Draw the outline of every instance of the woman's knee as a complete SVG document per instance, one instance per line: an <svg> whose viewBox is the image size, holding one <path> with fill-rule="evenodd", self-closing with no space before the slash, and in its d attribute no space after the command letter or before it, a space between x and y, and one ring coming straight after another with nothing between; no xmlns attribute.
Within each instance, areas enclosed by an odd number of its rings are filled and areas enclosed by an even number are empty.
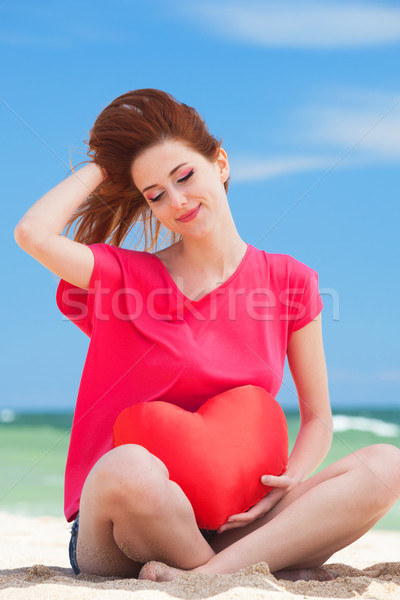
<svg viewBox="0 0 400 600"><path fill-rule="evenodd" d="M95 494L102 497L102 501L110 504L119 506L123 503L128 503L130 507L134 507L142 514L158 510L164 501L166 486L169 475L164 463L140 445L128 444L111 449L99 459L90 472L85 485L91 487Z"/></svg>
<svg viewBox="0 0 400 600"><path fill-rule="evenodd" d="M400 497L400 449L393 445L383 443L369 446L355 453L359 458L360 466L368 478L369 476L371 493L375 495L378 500L382 502L383 506L390 504L394 504Z"/></svg>

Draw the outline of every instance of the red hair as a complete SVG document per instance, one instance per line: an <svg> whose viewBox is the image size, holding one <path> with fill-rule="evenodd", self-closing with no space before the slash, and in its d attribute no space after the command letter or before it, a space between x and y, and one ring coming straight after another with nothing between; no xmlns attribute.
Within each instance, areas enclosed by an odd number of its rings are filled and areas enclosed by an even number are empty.
<svg viewBox="0 0 400 600"><path fill-rule="evenodd" d="M131 167L135 158L146 149L166 140L179 140L211 161L216 160L222 142L210 134L206 124L195 109L177 101L174 97L167 93L156 89L138 89L126 93L113 100L98 116L90 132L88 156L103 169L107 175L104 181L91 193L67 222L67 234L74 221L79 219L74 231L74 240L87 244L106 242L119 247L132 227L138 222L143 222L143 230L137 246L145 233L145 250L151 250L157 243L162 224L155 218L146 200L134 184L131 175ZM181 235L168 230L173 244L180 239ZM224 184L227 193L229 179Z"/></svg>

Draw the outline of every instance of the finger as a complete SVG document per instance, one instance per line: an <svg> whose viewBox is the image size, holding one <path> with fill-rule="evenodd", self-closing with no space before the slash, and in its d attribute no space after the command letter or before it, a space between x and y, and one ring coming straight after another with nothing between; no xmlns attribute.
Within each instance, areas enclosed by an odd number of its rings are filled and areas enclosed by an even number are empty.
<svg viewBox="0 0 400 600"><path fill-rule="evenodd" d="M262 516L279 501L279 497L283 494L280 490L274 490L264 498L246 512L233 515L230 515L222 526L225 527L228 525L238 526L247 524L253 521Z"/></svg>
<svg viewBox="0 0 400 600"><path fill-rule="evenodd" d="M285 488L289 486L290 484L290 479L289 477L284 475L278 476L267 475L263 475L261 478L261 482L265 485L271 486L274 487Z"/></svg>
<svg viewBox="0 0 400 600"><path fill-rule="evenodd" d="M249 514L249 512L243 513L244 514L239 516L242 518L237 518L234 520L225 522L219 529L217 529L218 533L221 533L230 529L241 527L245 526L263 516L267 511L265 509L261 511L257 511L257 513Z"/></svg>
<svg viewBox="0 0 400 600"><path fill-rule="evenodd" d="M243 514L236 515L229 517L225 523L220 527L224 528L228 528L240 526L244 525L254 520L257 517L253 514L245 513L241 513Z"/></svg>
<svg viewBox="0 0 400 600"><path fill-rule="evenodd" d="M259 516L265 513L265 503L261 504L257 503L258 504L251 508L247 511L243 513L232 515L226 520L226 523L237 522L247 522L253 520Z"/></svg>
<svg viewBox="0 0 400 600"><path fill-rule="evenodd" d="M217 531L218 533L222 533L229 530L237 528L242 527L248 524L248 522L238 521L239 522L226 523L220 527Z"/></svg>
<svg viewBox="0 0 400 600"><path fill-rule="evenodd" d="M251 515L243 514L241 515L235 515L231 517L230 517L225 521L224 525L226 525L229 523L240 523L243 521L247 521L250 517L251 519Z"/></svg>

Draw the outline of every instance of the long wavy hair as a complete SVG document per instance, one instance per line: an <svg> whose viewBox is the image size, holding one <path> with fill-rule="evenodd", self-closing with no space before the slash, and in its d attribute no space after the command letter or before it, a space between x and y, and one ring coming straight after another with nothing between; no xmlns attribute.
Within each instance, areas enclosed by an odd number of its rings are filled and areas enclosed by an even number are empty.
<svg viewBox="0 0 400 600"><path fill-rule="evenodd" d="M177 101L174 97L163 91L155 89L138 89L126 93L113 100L99 115L90 131L89 148L87 155L105 172L105 179L85 200L67 221L67 235L73 223L77 221L73 235L75 241L87 244L106 242L119 247L135 224L142 222L142 232L136 248L145 234L144 250L147 251L157 247L162 224L156 219L144 197L132 181L131 166L136 157L146 149L166 140L176 140L184 143L211 161L216 160L222 142L210 134L206 124L195 109ZM168 230L161 241L170 236L172 244L183 238L180 234ZM227 193L229 178L224 185Z"/></svg>

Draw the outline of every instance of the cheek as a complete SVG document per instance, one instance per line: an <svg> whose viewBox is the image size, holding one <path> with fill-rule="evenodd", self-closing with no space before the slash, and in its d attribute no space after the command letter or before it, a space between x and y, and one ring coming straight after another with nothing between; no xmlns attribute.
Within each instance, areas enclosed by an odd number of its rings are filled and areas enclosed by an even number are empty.
<svg viewBox="0 0 400 600"><path fill-rule="evenodd" d="M163 221L167 221L170 217L168 205L164 202L162 203L164 204L157 205L155 206L151 209L154 215L158 220Z"/></svg>

